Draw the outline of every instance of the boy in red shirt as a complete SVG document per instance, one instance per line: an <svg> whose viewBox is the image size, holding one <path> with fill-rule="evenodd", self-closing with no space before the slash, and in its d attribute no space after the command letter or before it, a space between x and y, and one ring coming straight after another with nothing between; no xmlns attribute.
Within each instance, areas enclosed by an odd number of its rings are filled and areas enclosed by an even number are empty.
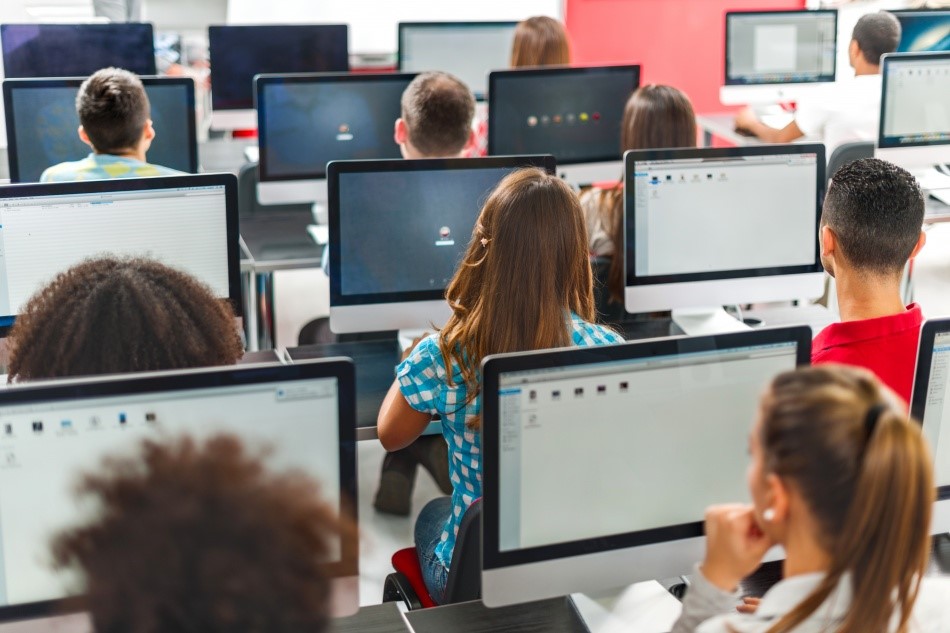
<svg viewBox="0 0 950 633"><path fill-rule="evenodd" d="M828 326L813 340L812 363L839 363L867 368L909 403L923 317L919 305L903 306L900 290L902 272L908 260L914 258L926 241L923 231L924 198L915 178L905 170L890 163L874 158L857 160L842 167L833 177L824 202L819 238L822 262L825 269L835 279L841 322Z"/></svg>

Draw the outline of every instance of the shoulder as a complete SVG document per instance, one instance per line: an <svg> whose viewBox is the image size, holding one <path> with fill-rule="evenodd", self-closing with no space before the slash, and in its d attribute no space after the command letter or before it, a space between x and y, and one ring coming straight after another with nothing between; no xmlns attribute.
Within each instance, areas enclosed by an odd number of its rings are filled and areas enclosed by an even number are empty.
<svg viewBox="0 0 950 633"><path fill-rule="evenodd" d="M610 328L602 325L586 322L577 315L571 314L572 337L573 343L577 346L590 346L607 345L623 343L624 339L621 335Z"/></svg>
<svg viewBox="0 0 950 633"><path fill-rule="evenodd" d="M136 176L150 177L155 176L170 176L187 175L183 172L162 166L149 163L142 163L134 169L134 171Z"/></svg>
<svg viewBox="0 0 950 633"><path fill-rule="evenodd" d="M52 166L43 171L40 177L40 182L45 182L68 181L76 179L76 175L83 167L84 160L78 161L64 162Z"/></svg>
<svg viewBox="0 0 950 633"><path fill-rule="evenodd" d="M446 380L446 373L443 358L438 346L438 334L433 334L420 341L405 360L396 367L396 379L399 384L400 390L411 406L419 410L432 410L443 392Z"/></svg>
<svg viewBox="0 0 950 633"><path fill-rule="evenodd" d="M950 578L944 577L927 577L922 580L917 600L914 607L913 618L917 626L911 629L922 632L950 631Z"/></svg>

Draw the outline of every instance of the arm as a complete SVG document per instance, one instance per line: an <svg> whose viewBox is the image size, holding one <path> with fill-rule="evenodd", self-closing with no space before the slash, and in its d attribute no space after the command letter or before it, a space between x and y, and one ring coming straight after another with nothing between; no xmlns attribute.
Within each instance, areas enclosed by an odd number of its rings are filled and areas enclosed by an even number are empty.
<svg viewBox="0 0 950 633"><path fill-rule="evenodd" d="M686 592L682 612L672 629L671 633L694 633L701 624L715 617L735 611L735 606L739 598L737 593L731 593L721 590L706 579L701 570L697 568L692 577L692 582Z"/></svg>
<svg viewBox="0 0 950 633"><path fill-rule="evenodd" d="M421 435L431 421L431 414L417 411L410 406L400 389L399 381L397 379L391 386L383 402L378 416L377 429L379 440L388 451L395 451L406 447Z"/></svg>
<svg viewBox="0 0 950 633"><path fill-rule="evenodd" d="M779 129L773 128L761 122L750 108L746 108L739 113L736 118L736 125L737 129L743 129L748 131L761 140L767 143L787 143L799 139L805 135L794 120L783 128Z"/></svg>

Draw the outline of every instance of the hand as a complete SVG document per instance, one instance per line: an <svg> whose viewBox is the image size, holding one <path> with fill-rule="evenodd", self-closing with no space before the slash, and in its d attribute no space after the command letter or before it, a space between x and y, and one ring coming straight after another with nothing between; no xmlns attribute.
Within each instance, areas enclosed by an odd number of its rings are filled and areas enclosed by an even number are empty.
<svg viewBox="0 0 950 633"><path fill-rule="evenodd" d="M702 566L702 574L711 582L724 591L734 591L741 579L753 572L761 563L762 558L773 543L761 530L755 518L752 506L739 504L711 506L706 512L705 525L707 543L705 560Z"/></svg>
<svg viewBox="0 0 950 633"><path fill-rule="evenodd" d="M737 115L735 121L735 127L738 129L743 129L752 131L753 127L759 123L759 119L753 110L747 107L740 111Z"/></svg>
<svg viewBox="0 0 950 633"><path fill-rule="evenodd" d="M742 604L738 605L736 609L740 613L752 615L755 614L762 599L756 597L746 596L742 598Z"/></svg>

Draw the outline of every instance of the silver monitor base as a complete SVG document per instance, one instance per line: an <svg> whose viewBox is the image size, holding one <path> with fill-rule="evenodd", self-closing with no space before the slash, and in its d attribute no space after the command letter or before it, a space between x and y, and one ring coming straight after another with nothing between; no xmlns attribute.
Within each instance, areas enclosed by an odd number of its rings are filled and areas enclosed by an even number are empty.
<svg viewBox="0 0 950 633"><path fill-rule="evenodd" d="M678 309L672 311L672 321L688 335L693 336L744 331L750 331L751 327L725 312L723 308L713 308Z"/></svg>

